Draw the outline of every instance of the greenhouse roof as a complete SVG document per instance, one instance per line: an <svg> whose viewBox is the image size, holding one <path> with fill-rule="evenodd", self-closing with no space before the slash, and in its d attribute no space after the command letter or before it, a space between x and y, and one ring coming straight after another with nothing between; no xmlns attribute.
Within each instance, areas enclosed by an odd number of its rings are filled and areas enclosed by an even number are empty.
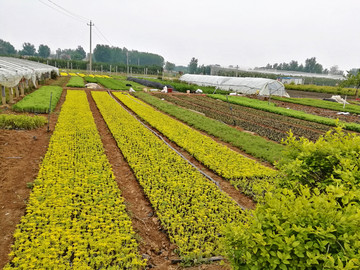
<svg viewBox="0 0 360 270"><path fill-rule="evenodd" d="M0 85L7 87L13 87L17 86L22 79L31 80L35 84L36 80L41 78L43 74L51 73L53 71L59 74L58 68L48 65L40 63L22 59L9 57L0 57Z"/></svg>
<svg viewBox="0 0 360 270"><path fill-rule="evenodd" d="M181 80L190 83L196 84L200 86L213 86L219 89L227 91L232 91L247 94L257 94L267 96L271 95L284 96L288 96L283 84L280 82L275 80L263 78L236 77L211 76L209 75L200 75L186 74L179 78Z"/></svg>

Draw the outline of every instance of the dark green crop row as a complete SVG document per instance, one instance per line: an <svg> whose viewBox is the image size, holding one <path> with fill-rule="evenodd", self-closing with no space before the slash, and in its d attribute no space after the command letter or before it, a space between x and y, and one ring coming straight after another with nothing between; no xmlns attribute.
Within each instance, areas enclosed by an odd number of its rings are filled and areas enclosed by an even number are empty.
<svg viewBox="0 0 360 270"><path fill-rule="evenodd" d="M12 109L19 112L45 113L48 113L49 109L50 101L51 96L51 111L54 110L61 96L62 92L62 87L56 86L42 86L42 87L30 94L26 96L20 101L12 106Z"/></svg>
<svg viewBox="0 0 360 270"><path fill-rule="evenodd" d="M203 131L235 146L247 153L253 156L267 161L272 163L280 158L281 152L284 148L282 145L267 140L262 137L243 132L218 121L188 110L168 103L148 94L142 92L138 92L133 94L148 103L154 106L158 109L167 113L195 128Z"/></svg>
<svg viewBox="0 0 360 270"><path fill-rule="evenodd" d="M345 129L360 132L360 124L353 123L341 122L337 120L319 116L310 114L303 112L280 107L276 107L273 103L268 104L268 102L244 97L233 96L229 96L228 99L229 102L240 105L258 109L261 110L291 117L309 121L327 125L330 126L335 126L338 124L343 125ZM221 95L216 95L209 95L210 97L221 100L226 101L228 97Z"/></svg>
<svg viewBox="0 0 360 270"><path fill-rule="evenodd" d="M93 77L86 76L85 79L88 82L94 83L98 83L102 85L106 88L114 90L129 90L131 86L135 91L139 91L142 90L143 86L134 82L125 80L119 80L111 78L101 78L97 77L93 78Z"/></svg>
<svg viewBox="0 0 360 270"><path fill-rule="evenodd" d="M71 77L69 81L66 86L68 87L72 87L83 88L85 87L84 81L82 77L77 77L73 76L75 77Z"/></svg>

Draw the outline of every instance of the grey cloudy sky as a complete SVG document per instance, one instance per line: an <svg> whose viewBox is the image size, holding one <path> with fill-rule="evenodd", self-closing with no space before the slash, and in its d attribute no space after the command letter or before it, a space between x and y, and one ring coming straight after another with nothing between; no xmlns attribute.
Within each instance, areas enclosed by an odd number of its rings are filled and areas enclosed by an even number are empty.
<svg viewBox="0 0 360 270"><path fill-rule="evenodd" d="M360 67L360 0L304 0L300 1L290 0L184 0L180 1L150 0L0 0L0 38L13 44L16 49L21 49L24 42L30 42L37 47L41 44L47 44L53 52L58 48L75 48L80 44L88 53L89 49L89 27L85 23L91 19L95 24L93 35L93 48L98 44L103 44L159 54L169 61L179 65L188 65L192 57L196 57L200 64L238 65L242 67L253 67L295 60L303 64L306 58L314 57L326 68L336 65L343 70ZM76 14L77 18L56 11L52 2Z"/></svg>

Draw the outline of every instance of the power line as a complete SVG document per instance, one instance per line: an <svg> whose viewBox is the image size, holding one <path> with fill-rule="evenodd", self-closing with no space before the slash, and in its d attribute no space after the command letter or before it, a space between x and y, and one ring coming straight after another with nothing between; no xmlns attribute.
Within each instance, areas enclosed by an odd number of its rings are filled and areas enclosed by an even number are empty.
<svg viewBox="0 0 360 270"><path fill-rule="evenodd" d="M87 21L91 20L87 18L80 15L74 13L62 7L54 2L50 0L47 1L49 2L56 6L62 10L73 16L83 20L87 22Z"/></svg>
<svg viewBox="0 0 360 270"><path fill-rule="evenodd" d="M107 42L108 43L112 46L114 46L112 44L105 36L95 24L95 28Z"/></svg>
<svg viewBox="0 0 360 270"><path fill-rule="evenodd" d="M52 9L55 10L60 13L78 21L82 23L84 23L83 19L78 17L78 16L72 14L68 12L68 13L65 12L60 9L59 7L57 8L47 3L42 1L43 0L38 0L38 1Z"/></svg>

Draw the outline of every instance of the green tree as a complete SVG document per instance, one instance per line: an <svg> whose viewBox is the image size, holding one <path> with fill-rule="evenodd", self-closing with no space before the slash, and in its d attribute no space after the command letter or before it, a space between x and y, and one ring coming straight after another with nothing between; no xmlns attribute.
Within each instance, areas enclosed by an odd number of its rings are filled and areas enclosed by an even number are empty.
<svg viewBox="0 0 360 270"><path fill-rule="evenodd" d="M191 74L195 74L197 71L198 63L198 59L197 59L194 57L193 57L190 62L189 65L189 73Z"/></svg>
<svg viewBox="0 0 360 270"><path fill-rule="evenodd" d="M79 45L76 50L74 50L71 56L71 59L74 60L82 60L86 57L86 53L82 46Z"/></svg>
<svg viewBox="0 0 360 270"><path fill-rule="evenodd" d="M34 45L30 43L25 42L24 44L23 42L23 48L20 52L21 55L32 56L34 56L36 51L36 49Z"/></svg>
<svg viewBox="0 0 360 270"><path fill-rule="evenodd" d="M175 64L170 62L166 61L165 66L165 70L170 71L174 70L175 68Z"/></svg>
<svg viewBox="0 0 360 270"><path fill-rule="evenodd" d="M5 40L0 39L0 55L12 55L16 54L16 51L13 45L8 42L4 41Z"/></svg>
<svg viewBox="0 0 360 270"><path fill-rule="evenodd" d="M45 58L49 57L50 53L50 48L46 45L40 44L42 45L39 45L38 51L38 55L43 58Z"/></svg>
<svg viewBox="0 0 360 270"><path fill-rule="evenodd" d="M360 69L358 69L356 73L348 71L348 73L345 81L342 82L342 86L347 86L347 87L351 86L356 87L355 98L358 98L359 94L360 82Z"/></svg>
<svg viewBox="0 0 360 270"><path fill-rule="evenodd" d="M310 73L321 73L323 72L323 68L322 65L316 62L316 57L312 57L305 60L305 62L304 71Z"/></svg>

